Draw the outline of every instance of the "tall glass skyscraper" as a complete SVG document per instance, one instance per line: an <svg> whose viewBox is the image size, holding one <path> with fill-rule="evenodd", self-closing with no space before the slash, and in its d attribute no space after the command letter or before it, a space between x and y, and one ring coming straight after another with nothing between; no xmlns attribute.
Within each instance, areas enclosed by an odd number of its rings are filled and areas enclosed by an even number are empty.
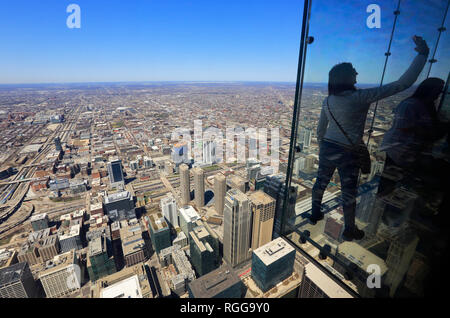
<svg viewBox="0 0 450 318"><path fill-rule="evenodd" d="M114 187L119 187L123 188L124 186L124 179L121 160L117 159L109 161L107 166L111 187L116 188Z"/></svg>
<svg viewBox="0 0 450 318"><path fill-rule="evenodd" d="M249 250L250 246L251 218L250 203L247 196L238 189L232 189L227 192L225 200L224 217L224 222L223 255L226 261L233 267L238 265L250 258Z"/></svg>

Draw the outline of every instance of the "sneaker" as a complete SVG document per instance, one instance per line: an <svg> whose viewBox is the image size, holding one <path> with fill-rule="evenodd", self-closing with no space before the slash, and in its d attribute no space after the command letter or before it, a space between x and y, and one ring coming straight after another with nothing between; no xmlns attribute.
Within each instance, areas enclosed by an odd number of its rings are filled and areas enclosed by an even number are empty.
<svg viewBox="0 0 450 318"><path fill-rule="evenodd" d="M318 213L320 214L311 214L309 217L310 222L314 225L319 221L323 219L324 218L324 214L322 213Z"/></svg>
<svg viewBox="0 0 450 318"><path fill-rule="evenodd" d="M364 231L360 230L359 229L355 227L355 229L351 230L349 230L345 229L342 235L342 238L346 241L352 241L353 239L357 240L361 240L364 236L365 235Z"/></svg>

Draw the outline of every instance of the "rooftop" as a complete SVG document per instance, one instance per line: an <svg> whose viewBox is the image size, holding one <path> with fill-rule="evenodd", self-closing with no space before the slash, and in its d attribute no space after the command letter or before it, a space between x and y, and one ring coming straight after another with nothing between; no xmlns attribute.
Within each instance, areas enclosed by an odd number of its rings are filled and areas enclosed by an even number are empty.
<svg viewBox="0 0 450 318"><path fill-rule="evenodd" d="M256 205L264 205L269 204L275 202L275 200L270 196L264 192L260 190L257 191L252 193L249 196L250 201L251 201Z"/></svg>
<svg viewBox="0 0 450 318"><path fill-rule="evenodd" d="M331 298L354 298L341 287L333 280L329 277L316 266L312 263L308 263L305 267L305 275L326 294Z"/></svg>
<svg viewBox="0 0 450 318"><path fill-rule="evenodd" d="M283 239L283 238L279 237L274 240L260 247L252 252L267 266L278 260L288 254L294 251L294 248L290 245Z"/></svg>
<svg viewBox="0 0 450 318"><path fill-rule="evenodd" d="M39 277L45 276L48 275L65 268L75 263L76 256L74 248L68 252L62 254L56 255L53 259L41 264L41 272L39 273Z"/></svg>
<svg viewBox="0 0 450 318"><path fill-rule="evenodd" d="M47 218L47 213L43 213L41 214L33 215L30 220L32 221L30 222L32 222L45 219Z"/></svg>
<svg viewBox="0 0 450 318"><path fill-rule="evenodd" d="M194 222L199 219L200 219L200 217L199 215L193 207L189 205L179 208L180 216L182 216L186 221L190 222Z"/></svg>
<svg viewBox="0 0 450 318"><path fill-rule="evenodd" d="M102 298L142 298L142 293L139 282L138 276L134 274L134 276L127 278L116 283L112 285L102 289L100 293Z"/></svg>
<svg viewBox="0 0 450 318"><path fill-rule="evenodd" d="M81 226L82 225L79 224L71 226L69 231L64 231L60 236L59 234L60 241L76 236L79 236L80 234Z"/></svg>
<svg viewBox="0 0 450 318"><path fill-rule="evenodd" d="M150 226L152 227L153 232L157 232L162 230L168 228L167 221L166 223L165 219L162 214L158 212L159 213L149 215Z"/></svg>
<svg viewBox="0 0 450 318"><path fill-rule="evenodd" d="M142 263L133 266L124 268L120 271L97 280L95 289L94 290L94 297L97 298L103 297L104 298L122 298L131 296L132 294L137 295L136 291L129 287L136 287L136 281L141 297L147 297L151 295L150 283L149 282L144 268ZM115 291L121 290L123 287L123 292L117 294ZM127 280L134 277L138 278L128 281ZM124 280L125 284L121 284Z"/></svg>
<svg viewBox="0 0 450 318"><path fill-rule="evenodd" d="M88 256L91 256L99 254L103 252L104 251L102 242L103 242L102 238L103 237L99 236L90 241L88 247Z"/></svg>
<svg viewBox="0 0 450 318"><path fill-rule="evenodd" d="M26 261L21 263L17 263L12 265L11 266L0 269L0 286L13 283L17 281L20 281L20 279L27 265Z"/></svg>
<svg viewBox="0 0 450 318"><path fill-rule="evenodd" d="M228 264L225 265L205 275L200 277L189 284L192 293L195 298L211 298L230 287L240 282L240 278L238 276Z"/></svg>
<svg viewBox="0 0 450 318"><path fill-rule="evenodd" d="M122 234L121 237L122 241L123 255L125 256L134 253L143 249L145 245L141 232L135 233L137 232L133 232L133 234L126 237L122 237Z"/></svg>
<svg viewBox="0 0 450 318"><path fill-rule="evenodd" d="M110 203L122 200L129 199L127 200L131 199L131 195L129 191L123 191L115 193L109 195L105 197L105 204Z"/></svg>
<svg viewBox="0 0 450 318"><path fill-rule="evenodd" d="M385 261L368 250L362 247L358 244L354 242L342 242L338 247L339 254L345 257L360 267L364 270L366 270L370 264L375 264L379 265L381 270L380 273L382 275L387 271L387 267Z"/></svg>
<svg viewBox="0 0 450 318"><path fill-rule="evenodd" d="M232 188L234 189L230 189L227 193L227 197L230 197L234 202L234 200L241 201L248 201L248 197L242 192L240 190L236 189Z"/></svg>

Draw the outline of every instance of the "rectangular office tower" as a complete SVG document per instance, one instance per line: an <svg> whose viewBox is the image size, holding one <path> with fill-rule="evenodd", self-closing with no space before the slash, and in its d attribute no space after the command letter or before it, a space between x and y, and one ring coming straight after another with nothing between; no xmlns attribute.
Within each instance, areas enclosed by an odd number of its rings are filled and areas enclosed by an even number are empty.
<svg viewBox="0 0 450 318"><path fill-rule="evenodd" d="M305 264L302 280L299 291L298 298L353 298L353 296L346 291L338 284L320 269L312 263Z"/></svg>
<svg viewBox="0 0 450 318"><path fill-rule="evenodd" d="M182 204L185 205L189 204L190 200L190 178L189 167L185 164L181 164L179 168L180 178L180 193Z"/></svg>
<svg viewBox="0 0 450 318"><path fill-rule="evenodd" d="M256 191L249 195L250 202L252 215L252 242L251 244L252 250L255 250L261 246L269 243L272 239L273 223L274 225L275 207L276 201L270 196L262 191Z"/></svg>
<svg viewBox="0 0 450 318"><path fill-rule="evenodd" d="M197 226L196 221L200 219L200 215L197 212L192 206L187 205L179 209L180 226L182 230L188 239L189 241L189 234L193 229L193 228Z"/></svg>
<svg viewBox="0 0 450 318"><path fill-rule="evenodd" d="M117 192L104 197L104 203L105 209L110 220L113 222L117 220L122 220L127 219L129 220L136 217L134 200L129 191L124 191L120 192Z"/></svg>
<svg viewBox="0 0 450 318"><path fill-rule="evenodd" d="M53 261L48 261L45 265L44 270L39 273L39 278L41 282L47 298L56 298L71 294L72 293L81 288L82 275L75 250L68 251L69 252L55 256Z"/></svg>
<svg viewBox="0 0 450 318"><path fill-rule="evenodd" d="M224 205L224 201L226 193L226 177L222 174L220 173L215 175L214 180L214 201L216 213L220 215L223 215Z"/></svg>
<svg viewBox="0 0 450 318"><path fill-rule="evenodd" d="M54 142L56 151L62 151L62 147L60 138L59 137L55 137L57 138L54 138Z"/></svg>
<svg viewBox="0 0 450 318"><path fill-rule="evenodd" d="M252 256L252 269L251 276L252 278L260 289L265 292L274 287L292 274L295 260L295 249L286 242L283 238L280 237L264 245L253 251Z"/></svg>
<svg viewBox="0 0 450 318"><path fill-rule="evenodd" d="M30 220L33 230L33 231L37 231L45 229L49 227L49 219L47 214L45 213L41 213L43 214L33 215Z"/></svg>
<svg viewBox="0 0 450 318"><path fill-rule="evenodd" d="M38 297L38 288L36 283L33 278L32 274L29 267L28 263L23 262L21 263L17 263L5 268L0 269L0 298L34 298Z"/></svg>
<svg viewBox="0 0 450 318"><path fill-rule="evenodd" d="M102 236L97 237L90 241L88 247L87 260L87 264L86 264L90 280L95 281L105 276L112 274L116 272L116 268L115 261L113 256L111 243L106 236L102 235Z"/></svg>
<svg viewBox="0 0 450 318"><path fill-rule="evenodd" d="M278 237L280 232L281 232L282 218L285 218L285 222L290 218L295 216L295 207L297 192L295 187L291 186L289 190L289 200L287 203L287 208L285 213L282 212L285 200L285 188L286 190L285 181L286 177L280 174L275 175L270 175L266 176L266 180L264 186L264 192L266 193L276 200L275 213L274 221L273 238Z"/></svg>
<svg viewBox="0 0 450 318"><path fill-rule="evenodd" d="M190 232L190 254L191 262L198 275L198 276L202 276L210 272L218 267L219 261L219 245L218 238L211 230L211 233L200 219L196 223L197 226Z"/></svg>
<svg viewBox="0 0 450 318"><path fill-rule="evenodd" d="M124 179L121 160L117 159L109 161L107 167L110 183L112 188L124 188Z"/></svg>
<svg viewBox="0 0 450 318"><path fill-rule="evenodd" d="M171 194L170 194L163 198L160 202L161 210L168 223L174 227L174 228L179 226L178 217L177 205L175 200Z"/></svg>
<svg viewBox="0 0 450 318"><path fill-rule="evenodd" d="M228 264L225 265L193 281L188 284L188 292L190 298L240 298L244 296L245 287L239 277Z"/></svg>
<svg viewBox="0 0 450 318"><path fill-rule="evenodd" d="M250 255L249 251L250 245L251 217L250 204L247 196L238 189L232 189L227 192L225 200L224 215L224 226L223 249L223 254L224 258L230 265L234 267L249 259Z"/></svg>
<svg viewBox="0 0 450 318"><path fill-rule="evenodd" d="M171 246L171 236L169 227L161 213L153 214L148 216L151 241L155 251L159 254L161 250Z"/></svg>
<svg viewBox="0 0 450 318"><path fill-rule="evenodd" d="M201 168L197 167L193 169L194 179L195 199L195 203L198 209L204 206L205 204L204 198L205 194L204 172L205 171Z"/></svg>

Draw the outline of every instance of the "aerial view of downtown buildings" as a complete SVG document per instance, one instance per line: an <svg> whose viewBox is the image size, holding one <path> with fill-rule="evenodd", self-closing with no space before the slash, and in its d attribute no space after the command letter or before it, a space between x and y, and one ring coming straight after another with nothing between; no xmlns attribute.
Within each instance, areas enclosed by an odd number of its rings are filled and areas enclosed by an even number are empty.
<svg viewBox="0 0 450 318"><path fill-rule="evenodd" d="M259 83L146 83L138 84L44 85L3 87L0 91L1 160L0 203L0 297L103 297L107 298L212 297L352 297L347 292L306 259L279 235L295 84ZM218 157L217 140L204 137L200 141L201 157L195 162L186 142L171 135L178 127L188 127L194 141L193 122L200 119L204 129L212 126L224 130L223 148L227 148L226 127L243 128L256 127L279 128L279 168L249 156L250 137L245 142L245 160L230 161ZM312 187L318 160L318 147L314 128L319 118L321 99L326 93L324 85L306 85L301 116L311 125L298 130L304 151L295 161L292 184L296 190L296 214L310 209ZM338 207L325 226L316 228L323 239L338 240L343 218ZM335 180L326 192L325 202L339 195L339 180ZM270 135L266 146L271 150Z"/></svg>
<svg viewBox="0 0 450 318"><path fill-rule="evenodd" d="M386 154L379 149L393 122L395 106L413 93L414 87L382 100L368 111L364 137L371 157L371 172L359 177L356 201L356 225L366 233L362 240L343 240L344 223L339 172L335 171L322 197L324 217L313 224L307 217L312 208L312 192L319 164L319 145L317 128L324 100L328 95L328 72L334 64L351 59L359 73L357 88L378 87L387 48L396 1L382 1L381 29L366 27L368 2L344 2L341 9L333 11L340 2L314 7L309 53L297 124L293 126L302 1L168 1L78 1L79 5L56 1L15 1L0 7L0 40L6 47L0 51L0 298L179 298L265 299L270 298L334 298L422 296L432 262L440 257L435 224L413 210L417 196L414 191L402 186L380 199L377 194L379 180L385 169ZM414 49L410 36L423 32L410 21L430 16L420 8L405 6L406 19L399 18L402 38L395 42L385 82L396 80L406 70ZM431 48L438 31L429 29L424 35ZM393 220L383 220L385 210L392 212ZM333 36L340 28L345 35ZM432 70L446 69L440 64Z"/></svg>

